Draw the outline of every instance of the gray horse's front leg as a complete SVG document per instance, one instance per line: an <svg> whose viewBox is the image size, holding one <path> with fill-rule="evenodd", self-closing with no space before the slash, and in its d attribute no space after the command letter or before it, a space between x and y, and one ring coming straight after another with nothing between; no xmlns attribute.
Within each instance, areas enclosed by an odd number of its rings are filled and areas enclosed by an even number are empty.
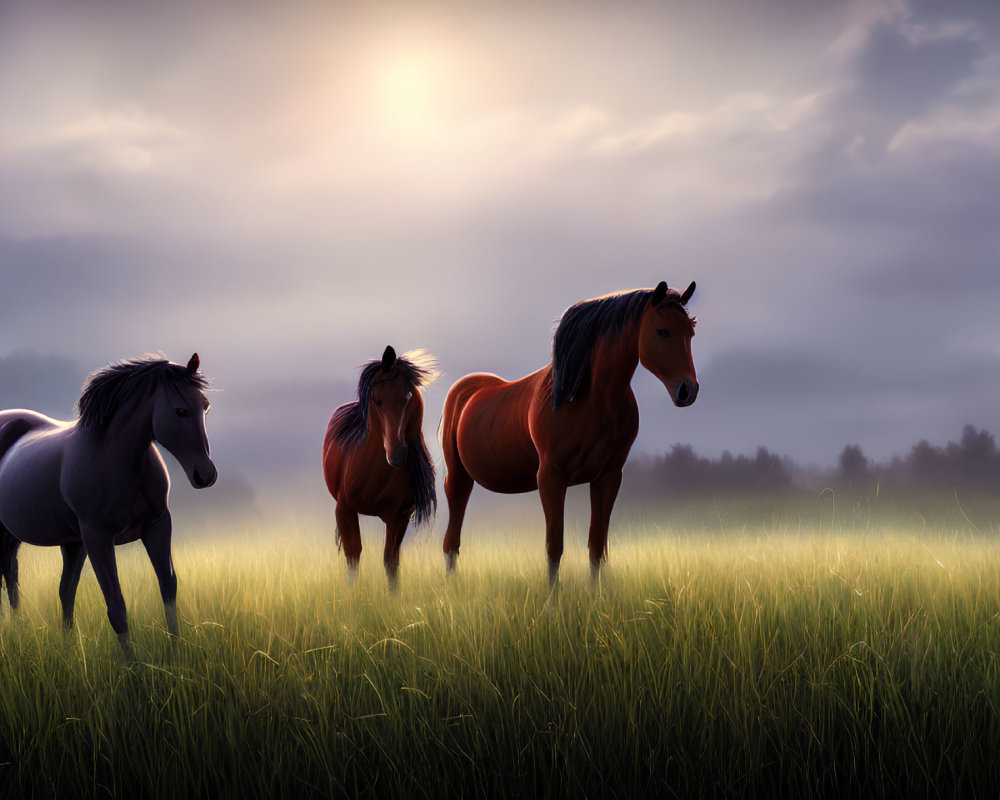
<svg viewBox="0 0 1000 800"><path fill-rule="evenodd" d="M105 599L109 621L118 638L126 660L134 661L134 656L129 640L126 608L118 577L113 538L106 532L84 527L81 532L84 545Z"/></svg>
<svg viewBox="0 0 1000 800"><path fill-rule="evenodd" d="M73 619L76 593L87 554L82 541L75 543L61 546L63 566L59 589L59 595L63 612L63 626L65 630L70 630L73 626Z"/></svg>
<svg viewBox="0 0 1000 800"><path fill-rule="evenodd" d="M179 630L176 604L177 580L172 561L171 550L172 523L169 511L165 511L144 533L141 537L158 581L164 608L167 627L170 634L175 637L179 635Z"/></svg>

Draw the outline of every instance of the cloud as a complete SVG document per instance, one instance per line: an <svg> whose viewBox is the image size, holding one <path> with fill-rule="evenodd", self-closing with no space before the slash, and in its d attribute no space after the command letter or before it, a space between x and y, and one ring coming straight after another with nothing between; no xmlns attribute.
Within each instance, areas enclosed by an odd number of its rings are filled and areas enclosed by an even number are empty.
<svg viewBox="0 0 1000 800"><path fill-rule="evenodd" d="M19 408L28 408L58 419L71 419L75 417L73 408L87 372L69 358L52 355L43 355L27 350L15 350L4 356L0 356L0 409Z"/></svg>
<svg viewBox="0 0 1000 800"><path fill-rule="evenodd" d="M354 368L386 346L426 347L439 356L447 376L428 391L428 429L434 429L449 382L481 369L515 379L547 363L553 322L572 302L618 289L699 281L694 307L702 320L694 344L703 395L692 409L672 409L655 380L637 373L643 430L636 448L654 451L687 440L701 449L785 448L798 458L828 460L849 440L893 452L922 436L945 437L966 421L997 428L988 406L997 302L1000 69L999 14L983 3L739 3L704 4L556 7L367 4L349 12L312 2L235 14L227 3L158 8L29 4L0 24L0 102L20 112L0 133L0 356L25 347L91 367L151 349L180 361L197 349L220 388L208 426L223 469L237 469L252 486L319 482L318 447L329 412L353 395Z"/></svg>

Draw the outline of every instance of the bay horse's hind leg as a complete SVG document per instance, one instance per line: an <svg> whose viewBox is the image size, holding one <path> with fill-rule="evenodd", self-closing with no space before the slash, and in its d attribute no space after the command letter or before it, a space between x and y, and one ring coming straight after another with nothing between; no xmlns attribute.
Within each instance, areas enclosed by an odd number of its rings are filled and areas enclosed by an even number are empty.
<svg viewBox="0 0 1000 800"><path fill-rule="evenodd" d="M447 572L453 572L461 543L461 533L468 502L475 482L458 459L456 453L454 462L449 462L446 454L447 472L444 485L449 511L449 519L443 543Z"/></svg>
<svg viewBox="0 0 1000 800"><path fill-rule="evenodd" d="M19 603L18 572L18 552L21 542L12 535L4 526L0 525L0 576L6 584L8 597L12 613L17 610Z"/></svg>
<svg viewBox="0 0 1000 800"><path fill-rule="evenodd" d="M442 448L446 469L444 488L448 504L449 516L447 528L443 541L443 549L448 573L454 570L461 543L461 531L470 495L474 486L474 481L462 462L458 449L457 436L457 426L463 409L469 397L470 389L459 381L449 391L446 397L440 427Z"/></svg>
<svg viewBox="0 0 1000 800"><path fill-rule="evenodd" d="M172 521L168 510L143 533L141 538L157 578L164 607L165 618L169 634L176 638L179 634L179 629L176 604L177 580L172 561L171 548Z"/></svg>
<svg viewBox="0 0 1000 800"><path fill-rule="evenodd" d="M76 594L83 566L86 559L86 553L82 541L75 543L61 546L63 565L59 588L59 593L63 614L63 630L70 630L73 626L73 620Z"/></svg>
<svg viewBox="0 0 1000 800"><path fill-rule="evenodd" d="M335 513L338 534L347 560L349 582L353 585L356 581L362 546L358 513L338 501L336 506Z"/></svg>

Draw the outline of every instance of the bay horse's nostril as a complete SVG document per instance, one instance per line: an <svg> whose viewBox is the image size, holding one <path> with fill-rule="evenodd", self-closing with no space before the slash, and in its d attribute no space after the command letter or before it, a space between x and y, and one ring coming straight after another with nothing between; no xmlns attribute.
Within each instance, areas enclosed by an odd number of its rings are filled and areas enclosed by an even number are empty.
<svg viewBox="0 0 1000 800"><path fill-rule="evenodd" d="M394 451L389 461L390 465L398 469L403 469L406 463L407 449L405 444L400 444Z"/></svg>
<svg viewBox="0 0 1000 800"><path fill-rule="evenodd" d="M677 389L675 404L680 407L685 407L694 403L698 393L698 385L695 381L684 380Z"/></svg>

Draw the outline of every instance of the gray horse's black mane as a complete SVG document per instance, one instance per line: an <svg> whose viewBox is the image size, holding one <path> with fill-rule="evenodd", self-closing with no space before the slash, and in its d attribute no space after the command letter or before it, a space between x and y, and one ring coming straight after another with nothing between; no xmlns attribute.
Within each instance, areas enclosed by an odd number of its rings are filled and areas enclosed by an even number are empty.
<svg viewBox="0 0 1000 800"><path fill-rule="evenodd" d="M116 362L96 371L88 376L77 404L80 427L93 430L106 429L117 411L135 397L147 395L154 392L167 382L181 382L203 391L209 387L209 380L199 371L191 372L188 368L154 356L144 356Z"/></svg>
<svg viewBox="0 0 1000 800"><path fill-rule="evenodd" d="M589 385L591 362L595 346L603 338L621 333L629 322L641 316L654 290L640 289L578 302L565 311L560 320L553 336L552 361L552 406L554 411L564 402L572 400L583 393ZM663 302L687 312L675 291L668 295Z"/></svg>
<svg viewBox="0 0 1000 800"><path fill-rule="evenodd" d="M363 443L368 435L369 421L369 409L372 384L382 369L382 360L368 361L362 368L357 389L357 400L342 405L335 410L331 422L330 435L337 444L349 450L355 449ZM434 467L422 436L418 447L409 441L406 468L409 475L414 498L414 522L418 526L432 520L437 504ZM392 369L398 369L405 380L416 389L426 386L437 377L433 358L419 351L395 357Z"/></svg>

